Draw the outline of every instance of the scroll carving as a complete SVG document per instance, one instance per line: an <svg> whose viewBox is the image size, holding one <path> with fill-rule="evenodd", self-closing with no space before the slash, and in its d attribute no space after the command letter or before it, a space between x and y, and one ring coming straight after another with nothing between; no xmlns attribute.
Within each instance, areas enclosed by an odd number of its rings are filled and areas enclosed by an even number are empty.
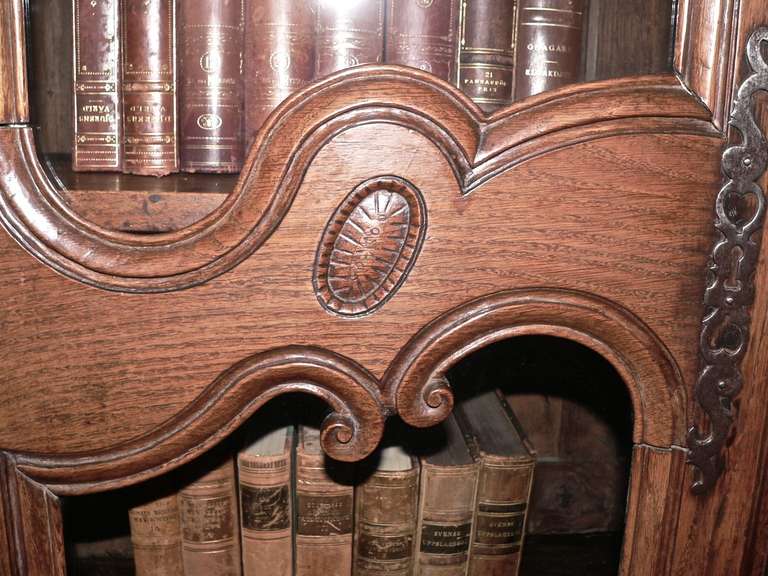
<svg viewBox="0 0 768 576"><path fill-rule="evenodd" d="M753 73L741 84L734 102L729 124L741 134L742 143L728 148L722 155L722 169L727 178L716 199L716 228L719 236L709 260L707 284L704 297L705 311L700 338L700 352L703 366L695 387L695 398L710 420L710 429L706 433L695 426L688 432L689 462L699 470L691 489L697 493L705 492L713 486L724 466L722 451L735 419L732 401L743 385L740 363L748 346L750 322L750 309L754 294L754 272L760 249L760 230L764 220L765 198L758 181L765 171L768 160L768 144L755 120L752 105L753 95L759 91L768 91L768 65L761 53L761 43L768 40L768 28L761 28L752 33L747 46L747 57Z"/></svg>
<svg viewBox="0 0 768 576"><path fill-rule="evenodd" d="M415 335L392 362L382 380L384 398L404 421L413 426L422 427L431 426L447 417L453 406L454 398L451 386L444 376L450 366L474 351L499 340L529 334L547 335L571 339L596 351L612 363L626 383L632 396L635 415L635 442L658 446L668 446L682 443L686 430L684 384L677 364L655 334L630 312L610 301L577 291L541 288L501 291L469 302L436 318Z"/></svg>
<svg viewBox="0 0 768 576"><path fill-rule="evenodd" d="M386 412L376 378L350 359L321 348L305 346L289 346L275 349L246 358L226 370L183 411L166 424L151 433L117 449L80 456L58 456L16 455L18 467L25 475L49 487L56 494L78 494L128 485L158 474L192 459L205 451L234 430L269 400L285 393L300 392L314 395L324 400L332 410L321 425L321 443L325 452L337 460L350 461L361 459L373 451L381 440Z"/></svg>
<svg viewBox="0 0 768 576"><path fill-rule="evenodd" d="M426 230L426 209L420 192L411 184L397 177L379 177L362 183L345 199L332 216L325 230L318 250L313 273L313 286L318 299L325 309L346 316L356 316L373 312L385 303L401 286L418 256Z"/></svg>

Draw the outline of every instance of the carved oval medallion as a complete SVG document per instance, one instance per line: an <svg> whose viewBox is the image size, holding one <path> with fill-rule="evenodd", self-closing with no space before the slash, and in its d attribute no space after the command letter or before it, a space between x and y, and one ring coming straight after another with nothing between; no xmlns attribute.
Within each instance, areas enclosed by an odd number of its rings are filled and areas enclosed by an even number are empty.
<svg viewBox="0 0 768 576"><path fill-rule="evenodd" d="M353 316L371 313L384 304L401 286L418 256L426 229L426 211L422 195L412 184L400 178L390 176L375 178L365 182L352 191L336 210L326 227L318 250L313 273L313 285L319 301L329 311L346 316Z"/></svg>

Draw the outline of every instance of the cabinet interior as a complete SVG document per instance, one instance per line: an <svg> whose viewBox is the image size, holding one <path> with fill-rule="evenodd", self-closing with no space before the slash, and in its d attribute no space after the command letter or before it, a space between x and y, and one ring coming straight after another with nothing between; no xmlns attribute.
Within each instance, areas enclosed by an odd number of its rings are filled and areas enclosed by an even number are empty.
<svg viewBox="0 0 768 576"><path fill-rule="evenodd" d="M520 576L590 575L607 576L619 573L632 449L633 414L628 391L619 375L603 357L578 343L550 336L521 336L484 347L454 365L447 375L459 402L492 386L501 389L514 409L531 443L538 453ZM195 461L163 476L124 489L64 499L64 518L70 576L134 573L128 521L128 508L174 490L200 469L200 461ZM214 450L214 458L234 457L251 427L267 419L318 425L327 411L325 404L311 396L290 395L273 400ZM435 448L423 446L424 438L436 437L425 431L404 426L399 420L388 423L388 433L413 447L414 453ZM350 466L361 472L373 458Z"/></svg>

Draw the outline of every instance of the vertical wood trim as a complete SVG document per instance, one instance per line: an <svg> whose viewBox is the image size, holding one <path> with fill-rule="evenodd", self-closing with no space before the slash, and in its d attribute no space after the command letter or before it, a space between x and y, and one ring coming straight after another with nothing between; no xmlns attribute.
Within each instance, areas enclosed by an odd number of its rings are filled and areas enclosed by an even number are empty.
<svg viewBox="0 0 768 576"><path fill-rule="evenodd" d="M5 461L0 474L0 485L3 491L2 505L5 519L3 531L8 546L0 565L9 570L5 573L21 576L66 576L66 567L61 508L59 499L44 486L29 479L18 470L12 457L6 454L0 456Z"/></svg>
<svg viewBox="0 0 768 576"><path fill-rule="evenodd" d="M644 445L634 446L628 507L629 513L627 518L620 576L653 574L657 576L670 574L679 508L679 494L683 486L682 482L685 468L685 451L677 448L661 449Z"/></svg>
<svg viewBox="0 0 768 576"><path fill-rule="evenodd" d="M27 123L29 119L28 94L26 60L25 17L24 0L4 0L0 6L0 124L10 124Z"/></svg>
<svg viewBox="0 0 768 576"><path fill-rule="evenodd" d="M20 573L17 564L16 552L17 548L14 535L14 517L12 512L11 489L5 456L0 452L0 574L16 575Z"/></svg>
<svg viewBox="0 0 768 576"><path fill-rule="evenodd" d="M713 122L721 131L726 125L733 95L734 73L738 58L743 52L745 39L741 38L737 44L739 21L739 0L679 0L677 31L675 45L674 68L686 85L697 94L713 114Z"/></svg>

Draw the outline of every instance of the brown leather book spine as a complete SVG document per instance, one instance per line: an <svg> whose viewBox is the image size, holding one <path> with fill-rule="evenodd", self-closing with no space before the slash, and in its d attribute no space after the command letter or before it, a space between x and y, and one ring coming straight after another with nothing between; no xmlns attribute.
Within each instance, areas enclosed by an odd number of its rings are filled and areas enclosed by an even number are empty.
<svg viewBox="0 0 768 576"><path fill-rule="evenodd" d="M249 147L257 132L271 112L288 96L310 83L314 78L316 62L315 58L316 0L289 1L283 0L252 0L247 3L245 52L244 56L245 74L245 141Z"/></svg>
<svg viewBox="0 0 768 576"><path fill-rule="evenodd" d="M422 472L418 521L416 576L465 576L467 572L478 475L477 463L459 466L444 466L434 465L422 459Z"/></svg>
<svg viewBox="0 0 768 576"><path fill-rule="evenodd" d="M178 21L180 55L178 79L179 91L179 145L180 167L182 171L193 172L232 173L241 170L243 158L243 77L241 65L244 41L244 0L180 0Z"/></svg>
<svg viewBox="0 0 768 576"><path fill-rule="evenodd" d="M316 49L317 61L317 76L324 76L338 70L358 65L383 62L384 46L384 24L385 0L372 0L360 2L340 2L336 0L319 0L318 9Z"/></svg>
<svg viewBox="0 0 768 576"><path fill-rule="evenodd" d="M413 465L409 471L377 471L356 489L355 501L354 576L410 576L413 572L417 505L418 507L419 467L418 462L414 459Z"/></svg>
<svg viewBox="0 0 768 576"><path fill-rule="evenodd" d="M302 427L296 458L296 509L297 513L296 536L296 576L314 576L321 575L350 576L352 567L353 491L352 482L339 483L336 479L340 476L333 470L335 463L327 459L320 448L318 431Z"/></svg>
<svg viewBox="0 0 768 576"><path fill-rule="evenodd" d="M136 576L183 576L181 548L180 514L177 494L173 493L142 505L132 508L129 512L129 520Z"/></svg>
<svg viewBox="0 0 768 576"><path fill-rule="evenodd" d="M74 112L73 167L74 171L121 171L122 150L120 46L119 37L119 0L73 0L74 80Z"/></svg>
<svg viewBox="0 0 768 576"><path fill-rule="evenodd" d="M292 522L293 510L291 499L293 434L286 439L285 449L281 454L272 456L251 455L242 450L238 455L239 489L241 508L241 528L244 576L258 576L266 573L272 576L291 576L293 568Z"/></svg>
<svg viewBox="0 0 768 576"><path fill-rule="evenodd" d="M523 542L526 516L534 470L534 463L530 458L513 459L499 456L483 455L478 488L475 530L470 555L469 576L480 576L493 575L516 576L518 572Z"/></svg>
<svg viewBox="0 0 768 576"><path fill-rule="evenodd" d="M462 5L461 24L461 33L458 86L466 94L487 113L513 102L515 44L514 39L515 28L516 0L464 0Z"/></svg>
<svg viewBox="0 0 768 576"><path fill-rule="evenodd" d="M122 38L123 60L123 106L124 152L123 170L127 173L160 176L174 172L178 170L176 120L175 7L175 0L123 0Z"/></svg>
<svg viewBox="0 0 768 576"><path fill-rule="evenodd" d="M387 21L387 38L385 52L385 59L387 63L411 66L431 73L449 82L455 82L457 74L459 33L460 0L390 0Z"/></svg>
<svg viewBox="0 0 768 576"><path fill-rule="evenodd" d="M185 576L241 576L241 566L234 462L229 458L221 465L183 488L179 494L181 513L182 543L182 552Z"/></svg>
<svg viewBox="0 0 768 576"><path fill-rule="evenodd" d="M518 21L516 37L515 100L520 99L580 80L583 27L586 19L587 0L518 0Z"/></svg>

